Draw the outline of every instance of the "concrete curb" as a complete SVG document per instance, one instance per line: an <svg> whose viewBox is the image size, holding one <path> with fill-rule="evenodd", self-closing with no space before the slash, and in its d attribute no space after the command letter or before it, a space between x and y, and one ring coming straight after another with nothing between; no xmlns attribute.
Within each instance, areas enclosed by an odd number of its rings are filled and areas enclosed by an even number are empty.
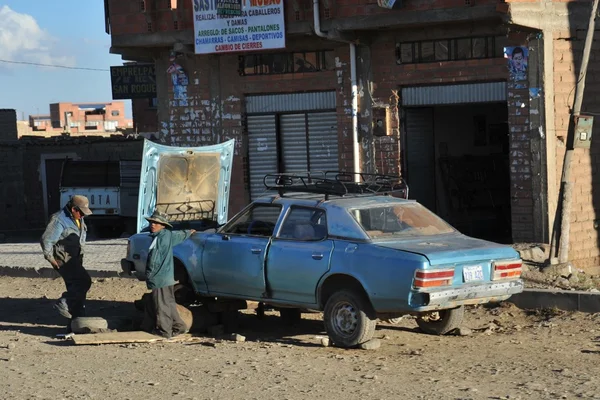
<svg viewBox="0 0 600 400"><path fill-rule="evenodd" d="M53 268L49 267L36 268L32 267L20 267L0 266L0 277L4 276L11 277L38 278L50 278L54 279L61 277ZM87 271L92 278L135 278L134 276L126 274L120 271L102 270L98 270L88 269Z"/></svg>
<svg viewBox="0 0 600 400"><path fill-rule="evenodd" d="M589 313L595 313L600 312L600 293L580 291L568 291L549 289L527 289L523 292L512 296L507 300L522 309L555 308L567 311L577 311Z"/></svg>

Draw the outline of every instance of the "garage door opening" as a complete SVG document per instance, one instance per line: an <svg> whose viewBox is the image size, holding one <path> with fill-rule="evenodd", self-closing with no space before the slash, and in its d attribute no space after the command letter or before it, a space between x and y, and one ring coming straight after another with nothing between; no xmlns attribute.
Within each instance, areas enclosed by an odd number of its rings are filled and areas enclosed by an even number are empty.
<svg viewBox="0 0 600 400"><path fill-rule="evenodd" d="M405 173L410 189L410 196L438 214L457 229L467 235L508 244L512 241L511 227L508 125L507 121L508 111L506 102L492 102L458 105L445 105L425 107L405 107L405 134L404 141L406 160Z"/></svg>

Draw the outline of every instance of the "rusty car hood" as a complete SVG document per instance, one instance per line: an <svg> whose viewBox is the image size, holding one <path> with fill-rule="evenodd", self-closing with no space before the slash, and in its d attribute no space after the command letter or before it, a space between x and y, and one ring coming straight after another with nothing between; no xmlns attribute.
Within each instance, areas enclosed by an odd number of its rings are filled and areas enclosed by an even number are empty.
<svg viewBox="0 0 600 400"><path fill-rule="evenodd" d="M213 220L220 224L227 223L231 173L234 151L234 140L215 145L189 148L167 146L144 140L138 203L137 233L149 225L145 218L156 209L167 214L171 221Z"/></svg>

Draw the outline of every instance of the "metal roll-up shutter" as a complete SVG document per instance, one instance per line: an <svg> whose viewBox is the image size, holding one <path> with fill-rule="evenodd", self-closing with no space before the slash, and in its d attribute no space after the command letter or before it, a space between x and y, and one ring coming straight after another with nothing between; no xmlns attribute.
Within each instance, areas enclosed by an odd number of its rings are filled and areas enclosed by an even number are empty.
<svg viewBox="0 0 600 400"><path fill-rule="evenodd" d="M309 152L310 170L313 171L339 170L338 149L337 115L336 112L324 112L322 113L308 113L308 120L309 144Z"/></svg>
<svg viewBox="0 0 600 400"><path fill-rule="evenodd" d="M406 111L406 144L407 166L407 182L410 189L409 194L411 199L415 199L426 207L433 211L436 211L435 182L435 168L433 110L432 108L408 108Z"/></svg>
<svg viewBox="0 0 600 400"><path fill-rule="evenodd" d="M247 116L248 138L249 174L250 176L250 196L252 200L256 199L265 193L265 188L263 183L263 179L266 174L278 172L277 171L276 115L262 115L258 116Z"/></svg>
<svg viewBox="0 0 600 400"><path fill-rule="evenodd" d="M506 82L488 82L486 83L458 84L454 85L440 85L430 86L408 87L402 88L402 106L424 106L454 104L466 104L490 102L506 102Z"/></svg>
<svg viewBox="0 0 600 400"><path fill-rule="evenodd" d="M308 168L306 122L306 113L300 114L280 115L281 146L283 159L283 172L290 173L299 173L306 172Z"/></svg>

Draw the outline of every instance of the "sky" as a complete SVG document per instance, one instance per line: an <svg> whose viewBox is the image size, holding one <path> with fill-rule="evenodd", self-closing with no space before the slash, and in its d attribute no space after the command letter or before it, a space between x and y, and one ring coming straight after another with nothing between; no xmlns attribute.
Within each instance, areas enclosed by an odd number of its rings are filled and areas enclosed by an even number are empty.
<svg viewBox="0 0 600 400"><path fill-rule="evenodd" d="M109 54L110 36L105 33L104 20L104 2L100 0L0 0L0 108L17 109L18 119L27 118L31 114L49 114L49 104L58 102L89 103L102 103L112 101L110 74L109 67L123 64L121 56ZM79 68L100 69L104 71L70 69L8 63L6 61L47 64ZM126 100L126 116L131 119L131 102Z"/></svg>

